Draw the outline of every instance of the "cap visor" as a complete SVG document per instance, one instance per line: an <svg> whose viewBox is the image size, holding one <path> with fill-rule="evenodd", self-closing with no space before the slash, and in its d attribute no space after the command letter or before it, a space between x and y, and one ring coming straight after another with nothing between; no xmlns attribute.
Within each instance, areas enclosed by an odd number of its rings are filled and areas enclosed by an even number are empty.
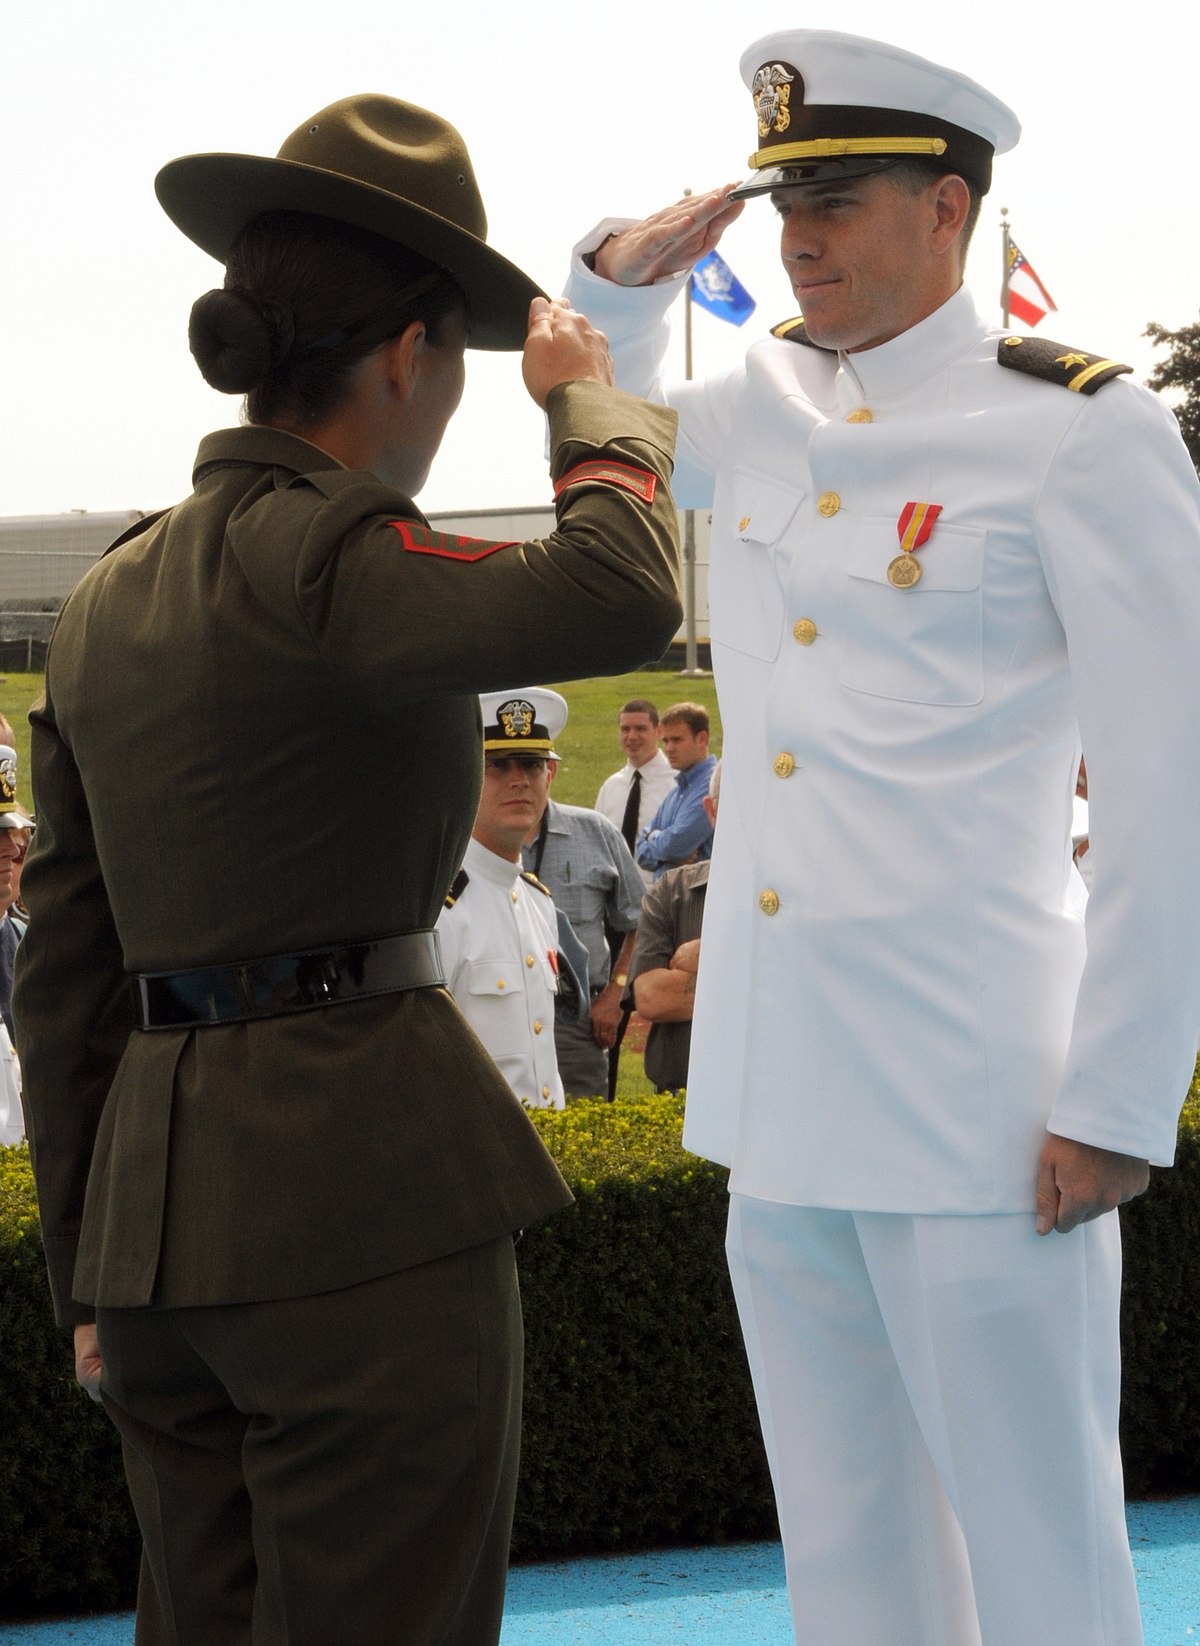
<svg viewBox="0 0 1200 1646"><path fill-rule="evenodd" d="M825 159L808 163L765 167L755 172L731 192L730 199L744 199L767 193L778 188L808 186L848 180L877 173L896 165L901 157L856 157L841 159Z"/></svg>

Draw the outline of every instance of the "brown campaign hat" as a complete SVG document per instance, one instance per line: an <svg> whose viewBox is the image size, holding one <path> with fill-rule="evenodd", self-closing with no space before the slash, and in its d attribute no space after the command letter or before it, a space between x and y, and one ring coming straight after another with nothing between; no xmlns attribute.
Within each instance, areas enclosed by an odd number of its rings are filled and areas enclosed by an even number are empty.
<svg viewBox="0 0 1200 1646"><path fill-rule="evenodd" d="M362 94L342 99L310 117L285 140L276 158L220 153L186 156L166 164L156 177L156 194L166 213L190 239L224 263L238 234L255 216L272 211L304 212L363 228L405 246L450 273L467 298L471 348L518 349L524 346L530 301L543 292L528 276L486 244L487 219L465 144L454 127L434 113L384 95Z"/></svg>

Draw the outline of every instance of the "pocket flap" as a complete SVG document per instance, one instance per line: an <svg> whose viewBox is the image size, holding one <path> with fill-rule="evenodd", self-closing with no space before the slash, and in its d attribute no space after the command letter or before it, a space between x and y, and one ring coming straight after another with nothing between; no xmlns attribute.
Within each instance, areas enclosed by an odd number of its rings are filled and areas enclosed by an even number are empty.
<svg viewBox="0 0 1200 1646"><path fill-rule="evenodd" d="M907 600L933 590L965 592L980 587L986 534L982 529L943 524L940 519L935 525L929 540L914 553L921 569L921 579L911 588L897 590L897 595ZM888 567L901 552L896 521L876 518L864 521L848 557L847 568L849 575L877 583L888 584Z"/></svg>
<svg viewBox="0 0 1200 1646"><path fill-rule="evenodd" d="M525 989L524 978L516 963L504 960L472 962L466 969L465 980L467 992L474 996L503 997L509 995L522 995Z"/></svg>
<svg viewBox="0 0 1200 1646"><path fill-rule="evenodd" d="M730 488L733 535L737 541L768 544L777 542L787 528L808 492L804 488L789 486L769 476L743 468L734 470Z"/></svg>

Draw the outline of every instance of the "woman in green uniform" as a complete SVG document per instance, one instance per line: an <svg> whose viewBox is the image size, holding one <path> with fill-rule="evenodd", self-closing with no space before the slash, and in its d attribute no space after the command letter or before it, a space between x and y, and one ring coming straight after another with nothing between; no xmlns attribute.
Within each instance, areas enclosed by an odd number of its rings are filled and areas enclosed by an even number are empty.
<svg viewBox="0 0 1200 1646"><path fill-rule="evenodd" d="M244 423L202 441L190 497L125 535L64 604L33 723L33 785L40 830L23 879L31 917L16 988L18 1035L50 1276L59 1321L75 1329L79 1377L117 1422L146 1549L138 1611L138 1646L484 1646L499 1634L519 1432L521 1337L511 1232L569 1199L526 1117L442 987L433 925L469 837L480 785L479 692L627 668L659 654L678 622L676 517L669 491L674 416L612 389L605 340L486 245L485 217L462 139L435 114L377 95L325 108L289 137L276 158L211 153L174 161L158 177L159 199L183 231L227 265L224 285L195 304L189 340L212 385L247 397ZM497 544L435 534L413 503L463 390L464 347L525 349L525 383L549 417L557 527L544 541Z"/></svg>

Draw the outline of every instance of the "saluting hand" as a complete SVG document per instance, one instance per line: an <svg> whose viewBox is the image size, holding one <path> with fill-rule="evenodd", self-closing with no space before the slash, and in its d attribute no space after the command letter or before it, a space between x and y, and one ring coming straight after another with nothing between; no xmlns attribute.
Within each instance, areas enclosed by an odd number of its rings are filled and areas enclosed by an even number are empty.
<svg viewBox="0 0 1200 1646"><path fill-rule="evenodd" d="M729 193L737 184L729 184L708 193L685 198L609 238L595 254L595 272L604 279L625 286L649 285L662 278L692 267L716 247L725 229L740 215L745 202L728 200Z"/></svg>
<svg viewBox="0 0 1200 1646"><path fill-rule="evenodd" d="M591 381L613 386L613 370L606 337L562 297L551 302L538 296L532 301L522 369L526 386L535 403L544 410L550 390L562 382Z"/></svg>

